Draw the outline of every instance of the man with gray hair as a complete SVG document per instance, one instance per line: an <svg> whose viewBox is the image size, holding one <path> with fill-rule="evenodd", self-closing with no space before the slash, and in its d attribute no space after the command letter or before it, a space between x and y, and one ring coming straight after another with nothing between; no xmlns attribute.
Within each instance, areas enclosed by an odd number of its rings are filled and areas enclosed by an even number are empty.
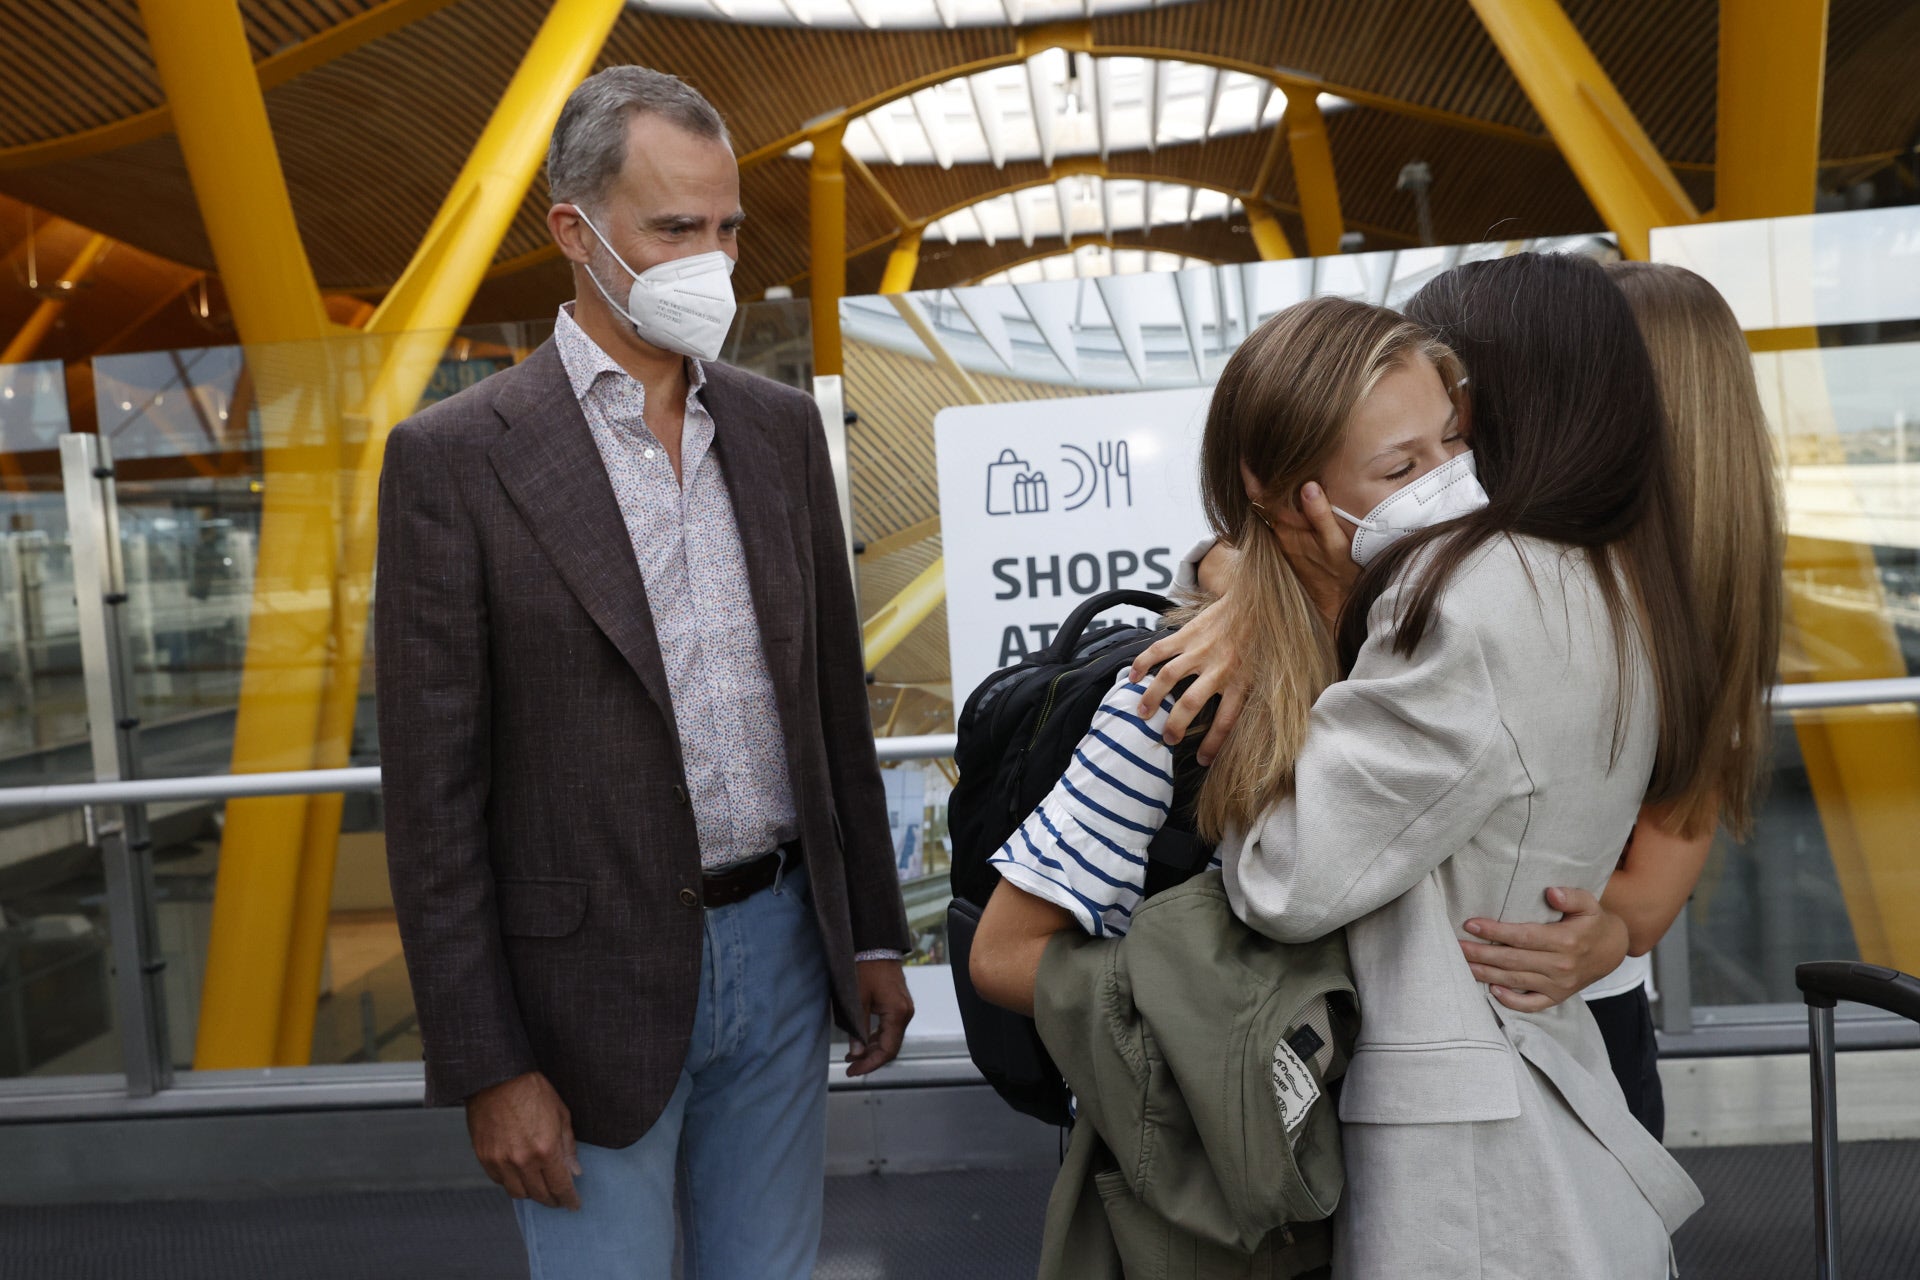
<svg viewBox="0 0 1920 1280"><path fill-rule="evenodd" d="M423 1038L430 1104L463 1104L477 1158L512 1197L535 1277L662 1277L672 1269L677 1169L686 1209L680 1228L688 1277L807 1277L821 1233L829 1009L852 1035L849 1074L867 1074L895 1056L912 1009L900 963L909 941L871 733L857 614L823 428L809 396L715 361L734 315L731 277L742 219L736 163L720 115L691 87L658 71L615 66L584 81L561 112L549 151L550 229L576 281L550 340L521 362L395 427L382 476L376 646L390 875Z"/></svg>

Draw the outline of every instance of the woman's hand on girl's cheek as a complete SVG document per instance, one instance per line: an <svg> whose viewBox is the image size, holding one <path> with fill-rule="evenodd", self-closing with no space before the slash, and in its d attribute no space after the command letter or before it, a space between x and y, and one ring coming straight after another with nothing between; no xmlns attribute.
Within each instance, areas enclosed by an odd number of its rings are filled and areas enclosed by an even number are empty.
<svg viewBox="0 0 1920 1280"><path fill-rule="evenodd" d="M1303 520L1281 520L1276 527L1282 550L1330 631L1334 629L1344 602L1360 572L1352 557L1352 539L1341 524L1322 488L1311 482L1302 488L1299 513Z"/></svg>
<svg viewBox="0 0 1920 1280"><path fill-rule="evenodd" d="M1130 675L1137 682L1148 682L1138 713L1150 720L1180 681L1191 675L1196 677L1172 708L1162 733L1163 740L1170 745L1182 742L1193 720L1216 694L1222 699L1196 757L1200 764L1209 766L1223 745L1244 703L1247 689L1239 653L1232 639L1224 610L1210 606L1177 631L1161 639L1135 659ZM1156 664L1160 669L1149 678L1149 673Z"/></svg>

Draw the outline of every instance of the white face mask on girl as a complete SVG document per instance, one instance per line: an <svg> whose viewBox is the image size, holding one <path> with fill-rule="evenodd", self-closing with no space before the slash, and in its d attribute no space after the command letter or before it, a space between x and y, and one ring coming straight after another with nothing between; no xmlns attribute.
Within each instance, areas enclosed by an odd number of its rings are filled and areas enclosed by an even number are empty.
<svg viewBox="0 0 1920 1280"><path fill-rule="evenodd" d="M1358 526L1351 547L1352 560L1363 567L1388 546L1410 533L1480 510L1490 502L1479 482L1474 454L1468 450L1390 495L1362 519L1334 506L1335 513Z"/></svg>
<svg viewBox="0 0 1920 1280"><path fill-rule="evenodd" d="M702 360L713 360L719 355L735 314L736 305L730 280L735 263L725 252L716 251L670 260L635 274L578 205L573 209L632 280L625 307L612 298L588 265L587 274L611 307L630 322L638 336L655 347Z"/></svg>

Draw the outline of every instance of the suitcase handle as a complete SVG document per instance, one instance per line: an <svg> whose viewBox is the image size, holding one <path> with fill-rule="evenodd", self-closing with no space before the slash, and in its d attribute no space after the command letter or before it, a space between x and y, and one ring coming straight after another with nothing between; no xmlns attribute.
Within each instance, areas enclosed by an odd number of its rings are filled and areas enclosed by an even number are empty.
<svg viewBox="0 0 1920 1280"><path fill-rule="evenodd" d="M1795 971L1795 979L1807 1005L1814 1008L1832 1008L1838 999L1864 1004L1920 1022L1920 979L1890 968L1866 963L1842 961L1822 961L1799 964Z"/></svg>

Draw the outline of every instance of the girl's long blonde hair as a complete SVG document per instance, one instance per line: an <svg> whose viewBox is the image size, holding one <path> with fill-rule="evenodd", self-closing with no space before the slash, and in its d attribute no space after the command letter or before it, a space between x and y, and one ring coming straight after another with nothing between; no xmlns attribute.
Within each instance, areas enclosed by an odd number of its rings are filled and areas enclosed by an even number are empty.
<svg viewBox="0 0 1920 1280"><path fill-rule="evenodd" d="M1669 430L1669 455L1682 532L1689 542L1693 606L1714 657L1715 682L1702 772L1718 785L1678 808L1672 817L1683 835L1699 835L1719 818L1736 838L1750 832L1758 790L1770 760L1770 693L1775 681L1781 632L1783 539L1771 440L1744 336L1730 308L1713 286L1690 270L1670 265L1620 261L1606 270L1628 299L1649 350Z"/></svg>
<svg viewBox="0 0 1920 1280"><path fill-rule="evenodd" d="M1430 361L1464 414L1463 371L1454 354L1421 326L1390 310L1330 296L1300 303L1274 316L1253 332L1228 361L1211 400L1201 451L1203 499L1214 533L1239 550L1221 603L1249 680L1248 695L1238 723L1216 759L1198 797L1197 827L1207 838L1218 841L1229 826L1245 829L1261 812L1288 793L1315 699L1338 676L1331 637L1266 521L1285 507L1295 506L1300 487L1319 473L1337 448L1351 414L1388 371L1409 360ZM1246 480L1257 482L1266 516L1248 496Z"/></svg>

